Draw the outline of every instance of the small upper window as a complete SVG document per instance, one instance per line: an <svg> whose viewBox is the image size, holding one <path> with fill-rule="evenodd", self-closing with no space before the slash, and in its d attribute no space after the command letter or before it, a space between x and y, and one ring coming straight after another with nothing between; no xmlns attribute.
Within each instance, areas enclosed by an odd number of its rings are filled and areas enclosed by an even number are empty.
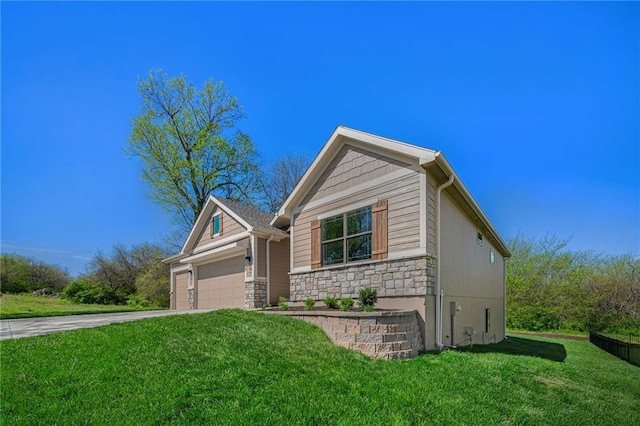
<svg viewBox="0 0 640 426"><path fill-rule="evenodd" d="M479 231L477 234L477 243L482 246L483 244L483 237L481 233Z"/></svg>
<svg viewBox="0 0 640 426"><path fill-rule="evenodd" d="M495 254L493 250L491 248L490 251L490 262L491 264L495 264Z"/></svg>
<svg viewBox="0 0 640 426"><path fill-rule="evenodd" d="M211 230L212 236L216 236L220 234L220 215L214 215L212 219Z"/></svg>

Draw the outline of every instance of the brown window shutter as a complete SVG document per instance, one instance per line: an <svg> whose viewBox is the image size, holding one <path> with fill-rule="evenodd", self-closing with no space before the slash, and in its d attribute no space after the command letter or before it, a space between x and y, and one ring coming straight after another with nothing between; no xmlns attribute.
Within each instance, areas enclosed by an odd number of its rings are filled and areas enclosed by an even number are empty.
<svg viewBox="0 0 640 426"><path fill-rule="evenodd" d="M382 200L372 205L372 216L373 228L372 257L374 260L381 259L386 259L388 255L388 200Z"/></svg>
<svg viewBox="0 0 640 426"><path fill-rule="evenodd" d="M223 212L221 211L219 215L219 235L222 236L223 232Z"/></svg>
<svg viewBox="0 0 640 426"><path fill-rule="evenodd" d="M320 220L315 220L311 222L311 269L317 269L321 267L321 224Z"/></svg>

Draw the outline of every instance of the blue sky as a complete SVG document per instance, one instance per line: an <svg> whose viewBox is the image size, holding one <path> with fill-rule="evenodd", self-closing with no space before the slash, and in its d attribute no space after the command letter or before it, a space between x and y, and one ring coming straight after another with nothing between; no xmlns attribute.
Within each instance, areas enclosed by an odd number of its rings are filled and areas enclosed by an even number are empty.
<svg viewBox="0 0 640 426"><path fill-rule="evenodd" d="M224 81L248 114L239 127L251 136L266 161L279 153L303 151L315 155L338 124L443 151L504 239L521 232L539 237L549 233L572 238L570 248L614 254L640 252L640 3L609 2L535 3L498 2L448 3L52 3L1 3L1 251L18 253L68 268L78 275L96 250L108 251L116 243L132 244L160 240L170 226L169 217L146 197L138 161L123 156L123 147L140 104L135 81L157 66L171 75L183 74L197 86L210 77Z"/></svg>

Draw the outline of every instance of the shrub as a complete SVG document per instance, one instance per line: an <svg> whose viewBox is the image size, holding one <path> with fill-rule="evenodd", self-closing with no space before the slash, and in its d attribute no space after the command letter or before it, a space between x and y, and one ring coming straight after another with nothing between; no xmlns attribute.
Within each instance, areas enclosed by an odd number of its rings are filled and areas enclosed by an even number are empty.
<svg viewBox="0 0 640 426"><path fill-rule="evenodd" d="M342 311L348 311L354 304L354 300L351 298L341 298L340 301L340 307Z"/></svg>
<svg viewBox="0 0 640 426"><path fill-rule="evenodd" d="M138 295L129 295L126 302L127 306L134 308L147 308L151 306L151 304L149 301Z"/></svg>
<svg viewBox="0 0 640 426"><path fill-rule="evenodd" d="M278 302L278 306L279 306L281 310L285 311L289 309L289 305L286 298L282 296L280 296Z"/></svg>
<svg viewBox="0 0 640 426"><path fill-rule="evenodd" d="M71 300L76 303L85 304L107 304L125 305L127 298L123 293L115 291L89 279L85 278L81 278L66 286L61 293L61 297L67 299Z"/></svg>
<svg viewBox="0 0 640 426"><path fill-rule="evenodd" d="M307 298L304 302L305 304L305 310L310 311L314 309L316 302L315 300L311 298Z"/></svg>
<svg viewBox="0 0 640 426"><path fill-rule="evenodd" d="M339 303L337 298L333 297L328 297L323 300L323 301L326 307L330 309L338 309L338 307Z"/></svg>
<svg viewBox="0 0 640 426"><path fill-rule="evenodd" d="M360 307L364 310L369 312L373 310L374 306L377 301L377 291L369 287L365 287L360 290L358 299L359 301Z"/></svg>

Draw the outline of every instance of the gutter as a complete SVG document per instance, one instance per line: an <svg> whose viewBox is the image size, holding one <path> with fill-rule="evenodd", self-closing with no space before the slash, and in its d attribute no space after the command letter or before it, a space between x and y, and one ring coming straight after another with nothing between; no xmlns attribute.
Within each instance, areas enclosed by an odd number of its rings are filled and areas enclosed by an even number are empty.
<svg viewBox="0 0 640 426"><path fill-rule="evenodd" d="M444 346L442 342L442 317L444 292L441 287L441 215L441 191L454 183L454 174L451 173L447 182L444 183L437 188L436 197L437 213L436 211L436 260L437 264L436 269L436 307L435 311L436 343L438 349L442 350Z"/></svg>

